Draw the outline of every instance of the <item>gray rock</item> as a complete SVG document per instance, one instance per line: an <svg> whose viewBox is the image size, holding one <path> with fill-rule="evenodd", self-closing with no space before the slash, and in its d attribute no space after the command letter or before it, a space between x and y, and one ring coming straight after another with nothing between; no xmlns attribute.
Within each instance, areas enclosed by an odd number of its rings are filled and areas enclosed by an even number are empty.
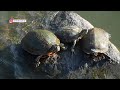
<svg viewBox="0 0 120 90"><path fill-rule="evenodd" d="M61 27L68 26L72 26L70 25L75 26L77 26L83 29L89 29L87 30L94 28L94 26L89 22L76 13L75 13L71 11L58 11L60 12L56 12L55 16L53 13L54 18L50 19L49 23L48 24L49 26L50 24L49 29L54 30L56 30Z"/></svg>
<svg viewBox="0 0 120 90"><path fill-rule="evenodd" d="M16 62L21 69L21 71L15 70L19 74L17 74L18 76L15 77L20 78L37 79L119 79L120 77L120 64L116 63L111 63L108 59L108 58L102 60L97 62L95 62L91 60L87 57L86 58L86 54L82 51L81 46L77 44L77 47L76 45L75 50L76 54L72 57L71 56L70 49L67 49L69 50L59 52L58 54L60 57L61 58L57 60L53 63L51 63L51 59L48 60L43 63L41 63L40 67L36 68L33 67L33 65L34 61L37 56L32 55L26 52L22 49L20 45L19 44L16 48L17 53L18 51L18 57ZM115 55L114 55L114 57L120 57ZM112 50L110 47L109 50ZM21 74L22 76L20 76L20 75Z"/></svg>
<svg viewBox="0 0 120 90"><path fill-rule="evenodd" d="M108 57L109 55L109 57L111 60L111 61L115 62L120 63L120 53L116 46L111 42L109 42L109 50L105 53Z"/></svg>

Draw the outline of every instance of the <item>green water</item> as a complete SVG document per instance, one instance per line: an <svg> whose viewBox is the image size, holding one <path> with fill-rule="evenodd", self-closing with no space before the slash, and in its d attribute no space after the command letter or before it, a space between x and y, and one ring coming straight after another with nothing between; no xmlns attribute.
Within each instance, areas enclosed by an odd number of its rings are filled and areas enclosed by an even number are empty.
<svg viewBox="0 0 120 90"><path fill-rule="evenodd" d="M109 32L111 35L111 40L116 46L120 48L120 11L80 11L76 12L78 13L84 18L94 25L94 26L102 28Z"/></svg>
<svg viewBox="0 0 120 90"><path fill-rule="evenodd" d="M111 41L118 47L120 48L120 37L119 39L120 33L120 29L119 31L120 25L120 11L75 11L82 16L84 18L94 25L94 26L99 27L104 29L110 33L112 37L111 36ZM5 19L5 23L8 23L8 21L10 17L14 17L15 16L17 12L15 11L0 11L0 25Z"/></svg>
<svg viewBox="0 0 120 90"><path fill-rule="evenodd" d="M9 23L7 21L11 18L9 17L14 17L15 16L17 12L15 11L0 11L0 24L2 24L4 22Z"/></svg>

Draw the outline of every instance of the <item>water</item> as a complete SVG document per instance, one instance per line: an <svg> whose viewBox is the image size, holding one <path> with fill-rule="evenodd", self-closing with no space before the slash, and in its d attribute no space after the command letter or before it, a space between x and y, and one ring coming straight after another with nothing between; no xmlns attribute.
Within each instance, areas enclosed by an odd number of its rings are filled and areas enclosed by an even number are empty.
<svg viewBox="0 0 120 90"><path fill-rule="evenodd" d="M111 35L111 40L119 49L120 47L120 40L119 36L120 32L119 27L120 29L119 25L120 27L120 11L80 11L76 12L79 13L82 17L86 19L95 26L98 27L102 28L109 32Z"/></svg>

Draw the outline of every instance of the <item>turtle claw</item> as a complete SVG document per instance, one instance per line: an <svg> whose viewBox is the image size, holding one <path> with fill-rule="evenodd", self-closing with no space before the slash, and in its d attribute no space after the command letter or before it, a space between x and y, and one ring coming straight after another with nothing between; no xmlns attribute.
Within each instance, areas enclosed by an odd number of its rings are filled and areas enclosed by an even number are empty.
<svg viewBox="0 0 120 90"><path fill-rule="evenodd" d="M40 63L41 62L36 63L35 67L36 66L37 67L39 67Z"/></svg>
<svg viewBox="0 0 120 90"><path fill-rule="evenodd" d="M60 56L58 54L57 59L60 59Z"/></svg>
<svg viewBox="0 0 120 90"><path fill-rule="evenodd" d="M72 47L71 52L73 58L73 55L75 55L75 51Z"/></svg>
<svg viewBox="0 0 120 90"><path fill-rule="evenodd" d="M77 40L74 40L73 44L71 48L72 56L76 53L75 52L74 48L76 44Z"/></svg>
<svg viewBox="0 0 120 90"><path fill-rule="evenodd" d="M35 66L36 67L38 67L39 66L41 62L40 63L40 58L43 56L39 56L34 60L36 61Z"/></svg>
<svg viewBox="0 0 120 90"><path fill-rule="evenodd" d="M105 56L103 54L102 59L105 59Z"/></svg>

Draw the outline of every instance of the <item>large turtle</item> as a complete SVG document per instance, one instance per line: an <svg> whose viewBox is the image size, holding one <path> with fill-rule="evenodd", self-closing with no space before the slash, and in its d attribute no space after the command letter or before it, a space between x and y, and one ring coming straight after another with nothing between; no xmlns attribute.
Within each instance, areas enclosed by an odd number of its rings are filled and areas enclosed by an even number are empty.
<svg viewBox="0 0 120 90"><path fill-rule="evenodd" d="M36 67L38 67L40 63L40 61L39 61L41 57L46 55L51 56L52 56L59 51L60 51L60 47L62 47L62 49L64 49L64 45L60 43L60 40L55 36L57 35L55 35L51 32L47 30L34 30L36 31L32 31L28 32L22 40L21 43L23 49L29 53L33 54L34 55L40 55L36 58L37 64L36 62Z"/></svg>
<svg viewBox="0 0 120 90"><path fill-rule="evenodd" d="M94 27L93 25L79 15L78 14L71 11L60 11L58 12L57 12L49 23L50 27L49 27L51 31L53 31L56 35L57 36L59 37L62 42L74 42L71 50L72 50L73 53L74 51L74 49L76 42L77 41L82 38L86 33L87 35L88 30L93 29Z"/></svg>
<svg viewBox="0 0 120 90"><path fill-rule="evenodd" d="M82 42L83 46L82 44L83 51L87 54L91 56L94 61L97 61L102 59L106 57L104 56L106 56L110 59L114 61L118 62L120 61L120 57L118 56L120 56L120 52L118 50L115 46L115 45L110 42L110 40L109 40L111 35L107 32L104 30L100 28L95 27L94 29L90 30L89 31L82 39Z"/></svg>

